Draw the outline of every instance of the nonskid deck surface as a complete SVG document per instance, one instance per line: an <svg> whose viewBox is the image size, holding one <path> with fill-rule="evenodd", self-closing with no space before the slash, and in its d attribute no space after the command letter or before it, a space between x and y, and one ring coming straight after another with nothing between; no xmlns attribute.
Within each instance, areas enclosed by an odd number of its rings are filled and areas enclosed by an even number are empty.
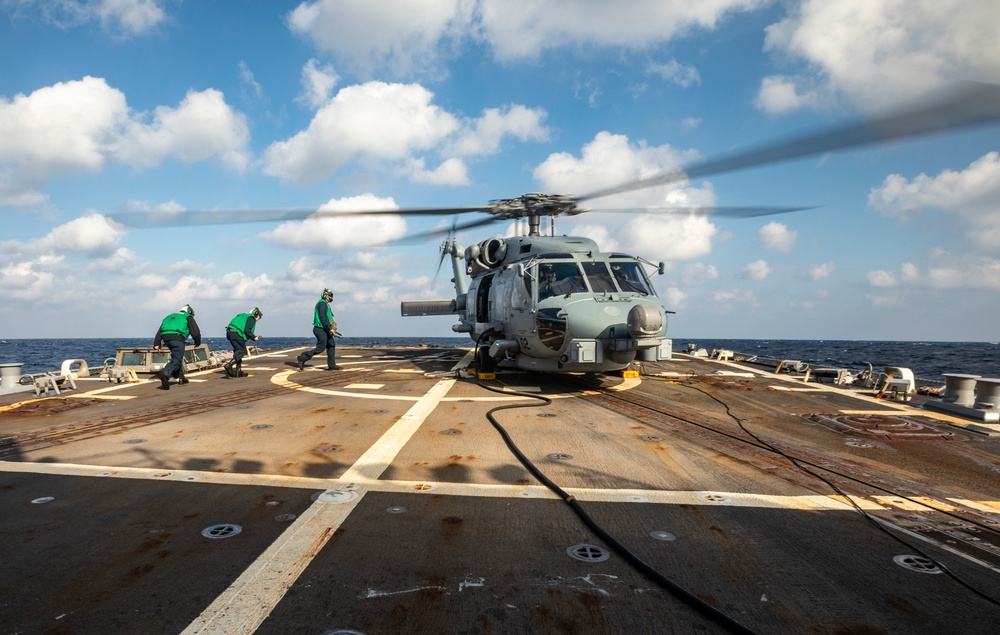
<svg viewBox="0 0 1000 635"><path fill-rule="evenodd" d="M267 352L244 362L249 378L225 379L221 369L190 375L191 384L157 391L158 381L127 385L78 380L78 390L42 400L6 396L0 404L0 563L0 624L4 633L620 633L727 632L739 625L757 633L993 633L1000 609L976 591L1000 597L1000 439L979 433L958 419L851 391L688 356L643 367L639 379L502 372L485 382L458 370L472 361L465 349L339 349L340 372L292 366L297 350ZM592 528L518 461L486 414L499 406L520 405L492 414L519 451L591 517ZM669 580L666 587L630 564L629 553Z"/></svg>

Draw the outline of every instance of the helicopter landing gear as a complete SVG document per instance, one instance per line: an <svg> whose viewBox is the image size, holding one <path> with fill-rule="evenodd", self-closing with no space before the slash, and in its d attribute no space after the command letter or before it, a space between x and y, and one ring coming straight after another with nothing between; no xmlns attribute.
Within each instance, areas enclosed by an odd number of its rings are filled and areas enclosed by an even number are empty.
<svg viewBox="0 0 1000 635"><path fill-rule="evenodd" d="M490 346L479 346L477 349L475 363L477 372L482 373L492 373L495 369L495 360L489 355Z"/></svg>

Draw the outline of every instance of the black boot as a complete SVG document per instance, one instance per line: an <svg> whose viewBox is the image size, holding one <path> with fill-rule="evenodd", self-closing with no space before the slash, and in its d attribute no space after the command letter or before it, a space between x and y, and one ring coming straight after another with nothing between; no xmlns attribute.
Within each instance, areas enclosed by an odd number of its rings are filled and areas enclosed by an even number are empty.
<svg viewBox="0 0 1000 635"><path fill-rule="evenodd" d="M234 377L246 377L250 375L242 371L242 365L240 361L235 368Z"/></svg>
<svg viewBox="0 0 1000 635"><path fill-rule="evenodd" d="M227 377L231 378L236 376L232 366L235 364L235 360L232 360L227 363L224 366L225 373Z"/></svg>
<svg viewBox="0 0 1000 635"><path fill-rule="evenodd" d="M169 377L168 377L162 373L157 373L155 377L159 379L162 385L156 388L164 390L169 390Z"/></svg>

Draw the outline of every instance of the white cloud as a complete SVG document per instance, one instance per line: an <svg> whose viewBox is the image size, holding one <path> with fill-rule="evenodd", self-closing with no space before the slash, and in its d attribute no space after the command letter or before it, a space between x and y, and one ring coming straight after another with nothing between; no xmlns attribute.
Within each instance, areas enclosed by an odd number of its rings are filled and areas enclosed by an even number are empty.
<svg viewBox="0 0 1000 635"><path fill-rule="evenodd" d="M461 44L485 42L500 62L535 58L547 50L563 47L581 48L606 47L635 51L655 47L698 29L711 30L723 19L739 12L747 12L768 4L770 0L718 0L698 3L655 0L642 0L625 3L517 0L425 0L415 3L404 0L386 0L376 3L359 0L319 0L302 3L287 17L291 30L366 75L380 68L399 75L416 72L437 73L441 59L459 55ZM675 80L694 81L691 67L674 70Z"/></svg>
<svg viewBox="0 0 1000 635"><path fill-rule="evenodd" d="M887 216L905 220L914 219L924 208L935 208L954 215L967 230L967 237L980 248L995 250L1000 249L1000 153L993 151L979 158L962 171L945 170L934 178L921 173L911 181L898 174L888 175L879 188L873 188L869 194L868 205Z"/></svg>
<svg viewBox="0 0 1000 635"><path fill-rule="evenodd" d="M20 259L6 263L0 269L0 292L6 300L29 301L36 301L51 295L56 288L58 277L64 269L65 256L60 255L45 254L29 259Z"/></svg>
<svg viewBox="0 0 1000 635"><path fill-rule="evenodd" d="M143 35L151 31L166 19L162 0L7 0L7 4L16 6L22 15L28 10L37 11L43 19L61 28L69 28L95 21L99 22L106 31L121 36L136 36Z"/></svg>
<svg viewBox="0 0 1000 635"><path fill-rule="evenodd" d="M765 247L772 250L786 252L790 251L796 242L797 236L797 232L790 230L782 223L772 221L761 228L758 232L758 238Z"/></svg>
<svg viewBox="0 0 1000 635"><path fill-rule="evenodd" d="M789 17L767 28L765 49L805 62L812 74L798 80L782 79L762 88L759 104L773 107L816 106L821 102L800 98L813 92L806 85L820 81L819 95L830 91L843 94L859 105L873 106L919 94L957 78L972 78L987 81L1000 81L1000 38L996 37L1000 23L1000 4L975 0L806 0L792 5ZM784 85L798 81L804 86Z"/></svg>
<svg viewBox="0 0 1000 635"><path fill-rule="evenodd" d="M493 48L495 56L502 61L536 57L545 50L563 46L578 47L602 46L638 50L664 43L698 29L711 30L723 19L734 13L753 10L767 3L763 0L719 0L711 3L647 0L623 3L591 2L584 4L567 0L540 2L529 0L484 0L479 3L478 18L483 37Z"/></svg>
<svg viewBox="0 0 1000 635"><path fill-rule="evenodd" d="M130 112L123 93L109 86L104 79L87 76L80 80L61 82L9 100L0 98L0 178L0 203L21 204L44 199L38 191L53 176L97 171L113 163L141 166L157 165L167 157L193 162L215 157L238 169L246 165L249 134L243 116L231 110L218 91L189 92L177 109L160 107L155 110L152 123L143 123L144 116Z"/></svg>
<svg viewBox="0 0 1000 635"><path fill-rule="evenodd" d="M692 85L701 83L701 78L697 69L693 66L680 64L676 59L672 59L665 63L652 63L647 68L647 72L658 76L667 81L669 81L683 87L688 87Z"/></svg>
<svg viewBox="0 0 1000 635"><path fill-rule="evenodd" d="M966 290L994 292L1000 288L1000 260L988 257L964 254L956 256L943 251L935 251L930 255L928 264L923 267L927 274L921 274L921 268L912 263L902 263L899 273L883 270L870 271L867 275L867 280L872 287L907 287L917 289L948 290Z"/></svg>
<svg viewBox="0 0 1000 635"><path fill-rule="evenodd" d="M691 285L695 285L718 279L720 276L718 269L713 265L706 265L702 263L692 263L685 266L682 272L682 281L686 284Z"/></svg>
<svg viewBox="0 0 1000 635"><path fill-rule="evenodd" d="M290 181L302 183L315 182L330 176L349 160L397 161L409 158L413 153L432 149L460 127L457 118L431 103L434 94L419 85L389 84L381 82L370 82L365 84L346 87L316 113L308 128L288 140L274 143L265 152L265 173Z"/></svg>
<svg viewBox="0 0 1000 635"><path fill-rule="evenodd" d="M466 3L460 0L423 0L419 2L404 0L383 0L377 3L364 0L318 0L311 2L303 2L288 15L288 24L292 31L310 40L319 49L334 54L346 64L368 76L378 69L386 69L398 75L435 68L439 57L438 45L457 31L467 31L468 16L464 12Z"/></svg>
<svg viewBox="0 0 1000 635"><path fill-rule="evenodd" d="M53 254L77 253L97 257L107 257L114 253L117 246L125 233L124 226L99 214L91 213L56 227L45 236L36 240L20 243L16 241L3 241L0 245L3 251L18 254Z"/></svg>
<svg viewBox="0 0 1000 635"><path fill-rule="evenodd" d="M607 242L619 249L639 254L651 259L673 261L696 258L711 253L711 240L718 230L706 217L684 213L640 213L643 209L673 207L700 207L714 205L716 196L709 183L698 189L683 182L638 190L627 193L600 198L588 204L594 211L586 216L586 226L598 224L606 228ZM669 146L649 147L645 143L631 144L626 136L600 132L583 149L579 158L568 153L552 154L534 170L534 175L544 191L565 193L577 195L637 180L676 169L697 155L691 152L681 152ZM632 209L638 212L633 214L600 215L600 209Z"/></svg>
<svg viewBox="0 0 1000 635"><path fill-rule="evenodd" d="M768 263L764 260L761 259L756 261L749 263L742 268L741 276L746 279L758 281L764 280L769 276L772 271Z"/></svg>
<svg viewBox="0 0 1000 635"><path fill-rule="evenodd" d="M810 267L808 273L809 278L815 281L828 278L836 271L836 264L832 261L828 261L828 262L816 265Z"/></svg>
<svg viewBox="0 0 1000 635"><path fill-rule="evenodd" d="M332 175L347 162L356 161L391 166L416 181L440 184L464 184L468 182L465 165L455 160L462 156L479 156L499 152L502 139L511 136L521 141L548 139L548 130L541 124L546 115L543 110L510 105L500 109L486 109L478 119L462 119L433 104L433 93L418 84L391 84L380 82L369 83L346 87L319 109L307 128L286 141L274 142L264 154L264 173L297 183L317 182ZM426 159L417 155L426 152L438 152L447 156L438 167L429 170L424 167Z"/></svg>
<svg viewBox="0 0 1000 635"><path fill-rule="evenodd" d="M157 166L167 157L177 158L188 163L202 161L215 157L230 167L240 170L245 168L249 159L246 149L249 139L249 132L244 115L235 112L226 104L222 93L211 88L200 92L190 91L176 109L163 106L155 108L152 122L148 124L132 120L116 154L123 162L134 165Z"/></svg>
<svg viewBox="0 0 1000 635"><path fill-rule="evenodd" d="M675 310L685 307L688 294L676 287L668 287L661 296L665 307L670 310Z"/></svg>
<svg viewBox="0 0 1000 635"><path fill-rule="evenodd" d="M791 78L779 76L770 76L763 79L755 101L756 106L760 109L771 114L781 114L804 107L816 107L824 102L823 96L819 91L813 90L800 93L801 87L796 85L795 81Z"/></svg>
<svg viewBox="0 0 1000 635"><path fill-rule="evenodd" d="M331 65L322 65L315 59L309 59L303 67L301 74L301 80L303 87L303 93L297 100L313 108L317 109L328 102L338 81L339 77Z"/></svg>
<svg viewBox="0 0 1000 635"><path fill-rule="evenodd" d="M398 239L406 234L406 223L400 216L389 214L385 215L360 215L356 217L337 216L333 217L311 217L304 220L287 222L259 235L270 242L293 249L305 249L315 253L326 253L330 250L382 244ZM391 211L399 209L392 199L382 199L369 194L341 199L332 199L320 207L318 211Z"/></svg>
<svg viewBox="0 0 1000 635"><path fill-rule="evenodd" d="M450 154L456 154L462 156L477 156L494 154L499 151L502 139L506 136L512 136L521 141L543 141L548 139L549 131L543 124L546 114L544 110L536 108L528 108L522 105L509 105L502 108L487 108L478 119L465 122L456 140L448 144L445 151Z"/></svg>

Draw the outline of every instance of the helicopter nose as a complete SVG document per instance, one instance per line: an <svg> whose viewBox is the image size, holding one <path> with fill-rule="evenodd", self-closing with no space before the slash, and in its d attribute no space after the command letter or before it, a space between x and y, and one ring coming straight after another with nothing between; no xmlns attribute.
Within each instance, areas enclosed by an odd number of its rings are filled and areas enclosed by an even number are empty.
<svg viewBox="0 0 1000 635"><path fill-rule="evenodd" d="M649 304L639 304L632 307L629 312L627 320L627 326L630 336L637 339L651 337L657 335L660 331L663 324L662 315L658 308Z"/></svg>

